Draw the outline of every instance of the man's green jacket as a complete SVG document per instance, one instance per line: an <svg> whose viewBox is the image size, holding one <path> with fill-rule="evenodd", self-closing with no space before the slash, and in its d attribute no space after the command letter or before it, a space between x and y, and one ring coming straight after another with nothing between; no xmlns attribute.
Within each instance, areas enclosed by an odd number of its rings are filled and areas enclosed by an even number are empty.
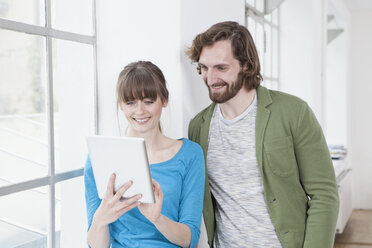
<svg viewBox="0 0 372 248"><path fill-rule="evenodd" d="M257 98L258 104L256 124L256 155L263 183L266 203L277 234L284 248L329 248L333 247L335 228L338 214L339 202L337 186L329 151L321 128L313 113L306 103L298 98L281 92L269 90L261 86L257 90ZM189 138L203 147L205 159L208 151L208 139L210 123L215 106L214 102L200 113L189 123ZM214 199L210 191L208 173L206 173L206 182L203 214L207 230L209 246L213 247L213 239L215 230ZM213 164L208 166L213 169Z"/></svg>

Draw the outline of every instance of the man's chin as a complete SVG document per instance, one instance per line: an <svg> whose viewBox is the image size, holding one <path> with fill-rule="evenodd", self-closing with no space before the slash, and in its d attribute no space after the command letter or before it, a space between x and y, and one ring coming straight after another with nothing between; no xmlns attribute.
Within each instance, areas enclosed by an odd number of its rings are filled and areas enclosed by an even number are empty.
<svg viewBox="0 0 372 248"><path fill-rule="evenodd" d="M224 103L230 99L226 99L226 96L218 94L210 94L210 99L215 103L221 104Z"/></svg>

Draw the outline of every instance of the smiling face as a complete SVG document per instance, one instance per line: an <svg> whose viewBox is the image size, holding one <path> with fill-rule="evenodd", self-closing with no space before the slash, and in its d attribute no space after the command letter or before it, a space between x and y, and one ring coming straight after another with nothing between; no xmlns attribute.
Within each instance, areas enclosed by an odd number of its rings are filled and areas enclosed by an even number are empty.
<svg viewBox="0 0 372 248"><path fill-rule="evenodd" d="M157 66L148 61L139 61L128 64L120 73L117 85L117 105L123 112L129 123L132 130L143 134L152 130L161 131L160 126L160 119L162 108L167 106L168 102L168 91L166 87L166 82L163 74Z"/></svg>
<svg viewBox="0 0 372 248"><path fill-rule="evenodd" d="M149 98L145 98L141 100L137 99L120 104L120 107L129 123L129 124L133 131L143 134L153 131L159 131L159 127L160 119L163 107L166 107L167 103L162 103L161 99L158 96L155 101Z"/></svg>
<svg viewBox="0 0 372 248"><path fill-rule="evenodd" d="M210 99L217 103L222 103L226 102L235 96L243 87L243 82L238 76L242 69L238 60L234 58L231 45L231 41L228 40L216 41L213 45L203 47L198 61L201 71L202 77L208 87Z"/></svg>

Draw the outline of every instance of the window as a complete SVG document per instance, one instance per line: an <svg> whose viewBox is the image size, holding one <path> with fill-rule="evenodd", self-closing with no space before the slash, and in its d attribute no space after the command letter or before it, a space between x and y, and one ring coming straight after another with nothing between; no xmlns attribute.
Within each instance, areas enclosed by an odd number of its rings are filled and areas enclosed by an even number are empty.
<svg viewBox="0 0 372 248"><path fill-rule="evenodd" d="M83 168L87 154L85 136L97 133L96 60L95 11L95 0L66 0L62 1L52 0L0 0L0 234L0 247L46 247L50 248L61 247L85 247L86 231L86 219L84 199Z"/></svg>
<svg viewBox="0 0 372 248"><path fill-rule="evenodd" d="M262 85L271 89L280 89L279 78L279 9L277 8L268 14L264 14L265 4L266 1L262 0L246 0L246 26L250 32L255 42L259 57L263 79Z"/></svg>

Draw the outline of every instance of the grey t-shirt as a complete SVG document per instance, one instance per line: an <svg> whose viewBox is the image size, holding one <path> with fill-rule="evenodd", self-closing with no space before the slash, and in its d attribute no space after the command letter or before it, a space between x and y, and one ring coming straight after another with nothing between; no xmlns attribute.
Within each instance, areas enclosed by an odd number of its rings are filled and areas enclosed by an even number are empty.
<svg viewBox="0 0 372 248"><path fill-rule="evenodd" d="M216 200L216 206L215 213L217 226L214 241L214 247L266 247L282 247L276 233L273 225L265 202L262 181L256 157L255 136L255 126L257 110L257 101L256 96L254 100L244 113L237 117L231 120L224 120L218 104L216 105L211 122L207 158L208 173L211 187L211 191Z"/></svg>

